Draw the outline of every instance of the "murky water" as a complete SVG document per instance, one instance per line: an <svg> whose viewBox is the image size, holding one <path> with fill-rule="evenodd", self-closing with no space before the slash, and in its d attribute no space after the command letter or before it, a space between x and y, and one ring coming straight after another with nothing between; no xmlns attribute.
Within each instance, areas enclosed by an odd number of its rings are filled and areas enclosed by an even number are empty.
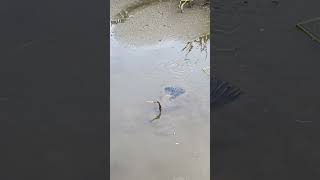
<svg viewBox="0 0 320 180"><path fill-rule="evenodd" d="M200 53L196 48L186 57L185 53L180 50L186 45L180 41L160 42L156 45L145 47L127 47L111 37L111 65L110 84L111 132L111 155L111 180L195 180L209 180L210 174L210 140L209 77L202 69L210 65L209 56L209 44L207 58L205 52ZM177 86L183 88L186 92L172 101L166 100L163 89L168 86ZM157 105L145 102L151 100L161 100L163 111L160 119L150 122L158 113Z"/></svg>

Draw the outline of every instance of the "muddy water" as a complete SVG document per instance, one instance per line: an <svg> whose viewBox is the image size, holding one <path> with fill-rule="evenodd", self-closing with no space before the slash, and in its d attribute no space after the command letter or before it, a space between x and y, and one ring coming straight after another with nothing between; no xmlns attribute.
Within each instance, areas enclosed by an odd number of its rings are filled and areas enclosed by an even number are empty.
<svg viewBox="0 0 320 180"><path fill-rule="evenodd" d="M209 77L201 70L210 64L205 52L195 49L186 58L186 53L181 51L185 44L178 41L167 41L144 47L130 47L118 42L111 37L111 60L110 88L111 127L110 132L111 142L110 146L111 150L111 180L138 180L142 179L155 180L207 180L210 176L209 172L210 133L209 129L210 125L209 94ZM168 101L164 95L165 86L179 86L187 91L173 101ZM158 113L157 105L145 102L152 100L158 100L162 103L163 111L160 119L150 122ZM208 48L208 58L210 53Z"/></svg>

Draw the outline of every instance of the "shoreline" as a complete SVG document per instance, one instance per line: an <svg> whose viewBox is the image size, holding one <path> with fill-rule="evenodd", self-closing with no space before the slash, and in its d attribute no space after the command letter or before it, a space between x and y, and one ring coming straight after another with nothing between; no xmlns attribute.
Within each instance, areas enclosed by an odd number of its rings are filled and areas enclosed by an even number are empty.
<svg viewBox="0 0 320 180"><path fill-rule="evenodd" d="M210 11L209 7L199 5L201 1L196 5L191 8L185 8L184 13L179 12L177 8L179 1L168 1L156 2L149 0L151 3L143 7L139 7L135 10L133 10L131 14L129 13L130 18L126 21L113 26L112 31L114 38L122 43L134 46L154 45L161 41L174 40L181 40L186 42L196 38L210 31ZM132 3L137 3L138 1L112 0L111 3L112 10L111 17L115 17L121 10L127 8Z"/></svg>

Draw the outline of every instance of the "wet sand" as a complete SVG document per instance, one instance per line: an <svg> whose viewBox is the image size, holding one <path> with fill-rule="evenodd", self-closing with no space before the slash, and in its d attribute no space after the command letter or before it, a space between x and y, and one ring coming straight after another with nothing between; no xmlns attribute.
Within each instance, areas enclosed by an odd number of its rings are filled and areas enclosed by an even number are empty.
<svg viewBox="0 0 320 180"><path fill-rule="evenodd" d="M136 11L128 14L134 16L123 23L117 24L113 31L116 39L128 45L135 46L145 45L144 46L155 44L161 41L172 40L177 39L187 41L192 40L210 31L210 12L208 6L200 6L204 2L200 0L191 8L185 7L184 13L180 13L177 7L180 1L163 1L161 2L157 1L149 5L144 8L140 8ZM111 17L114 18L116 14L120 12L120 10L137 1L117 0L111 0Z"/></svg>
<svg viewBox="0 0 320 180"><path fill-rule="evenodd" d="M247 93L234 103L230 104L220 111L211 113L211 123L212 153L211 166L213 170L212 178L222 180L239 179L256 180L278 180L319 179L320 146L318 141L320 137L319 129L320 125L320 101L319 96L320 88L319 84L320 70L320 45L312 40L302 32L296 29L295 24L302 21L319 16L320 3L315 1L281 0L278 5L268 0L259 1L250 1L246 4L238 4L233 0L216 1L216 6L221 8L214 12L215 22L214 27L228 32L233 27L238 27L232 34L216 32L213 40L216 50L211 50L213 55L211 64L215 64L216 73L219 78L229 81L243 89ZM217 50L218 48L237 48L236 52L222 52Z"/></svg>

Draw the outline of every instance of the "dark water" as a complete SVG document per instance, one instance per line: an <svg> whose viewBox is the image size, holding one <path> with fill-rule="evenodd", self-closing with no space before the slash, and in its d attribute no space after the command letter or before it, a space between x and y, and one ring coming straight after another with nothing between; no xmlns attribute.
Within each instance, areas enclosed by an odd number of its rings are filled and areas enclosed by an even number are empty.
<svg viewBox="0 0 320 180"><path fill-rule="evenodd" d="M250 180L257 179L289 180L296 179L319 179L319 165L320 158L319 153L320 147L318 141L320 137L319 130L320 105L319 96L320 88L319 84L320 70L320 45L295 28L296 23L319 16L320 3L313 1L283 0L275 4L268 0L256 1L249 1L245 4L229 0L227 1L216 1L216 5L221 9L214 12L216 30L220 29L230 33L216 32L213 43L216 49L212 53L217 76L234 84L243 89L246 93L235 102L216 112L212 113L211 128L213 149L212 156L213 177L220 180L235 179L246 179ZM236 51L219 51L218 48L231 49L236 49Z"/></svg>
<svg viewBox="0 0 320 180"><path fill-rule="evenodd" d="M109 89L106 85L107 79L106 73L107 46L105 34L105 18L106 2L102 1L89 2L83 1L19 1L1 1L0 9L1 13L0 45L1 49L0 58L0 121L1 161L0 179L12 180L19 179L44 179L49 180L62 179L106 179L107 156L108 146L107 128L108 122L106 99Z"/></svg>

